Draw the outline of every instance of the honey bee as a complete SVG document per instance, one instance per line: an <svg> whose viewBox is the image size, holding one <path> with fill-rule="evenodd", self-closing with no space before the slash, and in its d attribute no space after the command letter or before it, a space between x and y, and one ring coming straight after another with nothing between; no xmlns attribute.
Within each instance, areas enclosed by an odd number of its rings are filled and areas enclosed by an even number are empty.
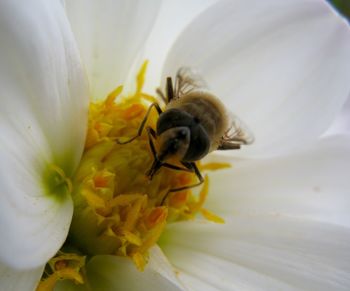
<svg viewBox="0 0 350 291"><path fill-rule="evenodd" d="M215 150L229 150L240 149L241 146L251 144L254 140L253 136L240 119L228 111L223 103L215 96L205 89L206 85L203 79L196 73L188 67L182 67L177 72L174 86L171 76L166 79L166 95L158 88L157 92L163 100L165 104L164 112L156 101L151 104L138 130L138 134L128 140L123 142L117 141L118 144L125 144L131 142L141 135L146 124L148 117L153 107L157 110L159 117L155 130L149 126L146 127L148 133L150 148L152 152L154 159L152 166L146 174L151 179L163 167L177 170L181 170L195 173L199 181L198 183L177 188L170 189L168 193L173 192L180 191L198 186L204 182L204 180L195 162L201 160L209 153ZM158 153L154 144L153 140L157 140L159 146ZM179 165L169 163L170 159L172 161L177 160ZM163 198L162 204L167 196Z"/></svg>

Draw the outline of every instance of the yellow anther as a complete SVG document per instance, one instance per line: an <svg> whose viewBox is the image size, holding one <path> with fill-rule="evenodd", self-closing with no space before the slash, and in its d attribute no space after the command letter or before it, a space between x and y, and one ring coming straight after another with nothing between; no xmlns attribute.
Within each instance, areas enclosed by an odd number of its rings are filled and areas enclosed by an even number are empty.
<svg viewBox="0 0 350 291"><path fill-rule="evenodd" d="M226 168L230 168L232 165L229 163L211 162L209 163L201 164L199 168L203 171L210 170L212 171L224 169Z"/></svg>
<svg viewBox="0 0 350 291"><path fill-rule="evenodd" d="M137 246L141 246L142 244L142 240L136 235L129 231L125 230L122 233L125 237L126 240L132 244L136 245Z"/></svg>
<svg viewBox="0 0 350 291"><path fill-rule="evenodd" d="M171 188L178 188L197 183L197 177L192 173L163 168L150 181L145 174L153 162L153 156L149 146L148 136L146 132L131 142L123 145L115 141L130 140L137 132L147 110L147 103L156 101L155 97L141 92L144 85L147 60L137 75L137 89L135 94L126 98L115 99L123 92L121 86L110 93L105 101L90 104L89 122L88 133L84 153L80 164L73 181L74 191L72 196L75 208L69 236L71 244L78 249L82 250L90 255L101 254L112 254L131 258L139 270L143 270L147 262L148 250L157 243L167 224L179 221L192 219L198 214L213 222L222 223L222 219L209 211L203 208L209 190L209 180L206 175L204 183L198 194L194 194L190 188L183 191L171 193L164 206L160 204ZM80 282L80 268L74 268L61 264L55 271L42 282L40 287L47 286L62 278L71 279L76 282ZM203 165L198 165L201 170L215 170L229 167L224 163L211 163ZM67 188L71 190L71 183L60 169L55 169L59 182L67 183ZM157 112L152 112L148 118L147 125L155 128L158 117Z"/></svg>
<svg viewBox="0 0 350 291"><path fill-rule="evenodd" d="M213 213L206 209L202 208L200 211L203 216L208 220L213 222L222 224L225 223L224 219Z"/></svg>
<svg viewBox="0 0 350 291"><path fill-rule="evenodd" d="M129 205L139 198L140 196L140 194L129 194L127 195L119 195L115 197L115 198L110 201L110 206L114 207L117 206L124 206Z"/></svg>
<svg viewBox="0 0 350 291"><path fill-rule="evenodd" d="M137 95L141 93L145 80L145 76L148 64L148 61L146 60L141 67L141 68L137 76L137 83L136 94L134 95Z"/></svg>
<svg viewBox="0 0 350 291"><path fill-rule="evenodd" d="M106 207L105 201L97 194L91 190L87 189L85 189L81 191L81 195L87 200L88 205L95 209L99 208L103 208Z"/></svg>
<svg viewBox="0 0 350 291"><path fill-rule="evenodd" d="M120 95L123 89L123 86L119 86L108 95L106 100L104 104L105 104L106 107L111 107L113 105L116 98L116 97Z"/></svg>
<svg viewBox="0 0 350 291"><path fill-rule="evenodd" d="M132 254L131 256L138 270L143 271L145 266L147 262L144 256L140 253L134 253L136 254Z"/></svg>
<svg viewBox="0 0 350 291"><path fill-rule="evenodd" d="M209 179L207 175L206 175L204 179L204 183L202 188L199 194L199 200L194 203L190 204L189 206L192 213L195 213L201 209L205 201L208 194L209 184Z"/></svg>
<svg viewBox="0 0 350 291"><path fill-rule="evenodd" d="M53 291L58 280L71 280L78 284L83 284L84 282L83 275L82 277L81 270L85 264L85 257L74 254L59 253L59 254L50 260L48 264L51 270L51 274L49 274L46 278L41 280L37 288L37 291Z"/></svg>
<svg viewBox="0 0 350 291"><path fill-rule="evenodd" d="M128 212L126 218L125 224L123 226L124 229L127 230L132 230L137 222L141 215L141 210L147 201L147 197L144 195L145 196L140 196L131 207Z"/></svg>

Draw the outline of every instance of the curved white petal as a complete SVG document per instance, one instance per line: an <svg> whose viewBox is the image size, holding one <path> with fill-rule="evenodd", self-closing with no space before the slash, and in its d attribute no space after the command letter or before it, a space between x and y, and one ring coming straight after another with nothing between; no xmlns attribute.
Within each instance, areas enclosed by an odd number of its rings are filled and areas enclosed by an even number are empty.
<svg viewBox="0 0 350 291"><path fill-rule="evenodd" d="M233 167L229 170L210 173L211 188L207 203L208 207L217 213L244 214L250 215L261 214L287 215L325 221L350 227L350 136L339 136L321 140L313 146L307 148L302 152L283 157L259 160L232 160Z"/></svg>
<svg viewBox="0 0 350 291"><path fill-rule="evenodd" d="M96 1L74 0L66 2L67 12L81 52L87 71L91 88L91 93L93 98L105 98L107 94L120 85L125 83L129 71L133 65L151 29L156 17L160 4L160 0L145 1L139 0L110 0Z"/></svg>
<svg viewBox="0 0 350 291"><path fill-rule="evenodd" d="M26 269L41 266L53 255L65 240L72 214L72 204L69 197L49 197L43 176L51 163L59 167L69 176L74 172L83 149L87 119L87 94L78 52L63 9L59 1L31 0L25 6L19 1L5 0L0 2L0 85L1 89L0 108L0 228L1 237L0 244L0 259L13 267Z"/></svg>
<svg viewBox="0 0 350 291"><path fill-rule="evenodd" d="M349 290L350 284L350 229L334 225L295 219L278 216L235 216L226 218L226 224L220 225L205 223L186 222L172 225L164 235L162 247L169 260L178 268L180 279L193 286L193 290L207 290L204 286L208 285L208 290L294 290ZM195 284L196 280L201 281L200 289Z"/></svg>
<svg viewBox="0 0 350 291"><path fill-rule="evenodd" d="M328 129L324 134L326 136L338 134L350 134L350 95L349 97L341 110L334 121Z"/></svg>
<svg viewBox="0 0 350 291"><path fill-rule="evenodd" d="M335 13L325 1L311 0L290 0L284 1L274 0L262 1L256 0L244 1L238 0L234 1L228 0L219 2L203 13L185 29L170 52L164 68L163 79L169 75L174 75L179 66L191 66L199 70L207 81L213 92L222 98L229 108L242 118L252 130L256 138L255 144L239 152L263 156L278 154L292 149L297 145L304 144L313 140L327 128L345 101L350 91L350 31L347 22Z"/></svg>
<svg viewBox="0 0 350 291"><path fill-rule="evenodd" d="M146 44L142 59L146 59L150 60L147 71L147 76L144 90L151 93L155 93L155 87L158 87L161 82L161 73L163 64L169 50L179 35L193 19L203 11L218 1L219 0L175 0L177 1L169 0L162 0L161 7L158 16Z"/></svg>
<svg viewBox="0 0 350 291"><path fill-rule="evenodd" d="M41 277L44 267L41 267L34 269L26 271L20 271L14 270L0 263L0 290L9 291L31 291L35 289Z"/></svg>
<svg viewBox="0 0 350 291"><path fill-rule="evenodd" d="M150 258L148 264L143 272L139 271L130 259L113 256L99 256L93 257L87 266L87 274L89 282L93 290L107 291L116 290L127 290L132 291L145 290L164 291L162 290L173 291L177 291L184 290L175 275L172 268L158 247L153 247L150 252Z"/></svg>

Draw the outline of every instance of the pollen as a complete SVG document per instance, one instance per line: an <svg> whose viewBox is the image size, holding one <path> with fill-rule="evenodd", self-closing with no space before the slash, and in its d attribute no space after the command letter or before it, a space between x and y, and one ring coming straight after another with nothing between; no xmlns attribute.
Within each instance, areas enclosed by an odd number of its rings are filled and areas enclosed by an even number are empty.
<svg viewBox="0 0 350 291"><path fill-rule="evenodd" d="M138 269L142 271L147 263L148 259L148 250L157 243L167 224L192 219L199 215L208 220L218 223L223 223L222 219L209 211L203 208L209 190L209 179L206 174L202 187L198 189L187 189L182 191L169 193L170 189L177 188L198 183L196 175L185 171L162 168L151 180L145 175L153 161L153 157L146 132L131 142L124 144L118 144L116 140L128 140L136 135L150 103L156 100L154 96L143 93L142 89L145 80L146 62L142 67L137 77L137 88L134 94L130 96L123 96L121 86L110 93L104 101L90 103L89 113L88 130L83 156L79 167L72 181L73 191L74 213L67 244L79 250L79 253L89 257L101 254L109 254L120 256L129 257ZM75 263L75 268L67 268L73 264L67 257L58 256L55 261L62 262L63 268L51 267L53 272L44 282L50 284L60 278L72 278L77 284L82 279L79 264ZM198 166L201 171L222 169L229 165L216 163L203 165L199 163ZM158 116L157 112L152 112L147 121L147 125L155 129ZM76 262L79 257L72 257Z"/></svg>

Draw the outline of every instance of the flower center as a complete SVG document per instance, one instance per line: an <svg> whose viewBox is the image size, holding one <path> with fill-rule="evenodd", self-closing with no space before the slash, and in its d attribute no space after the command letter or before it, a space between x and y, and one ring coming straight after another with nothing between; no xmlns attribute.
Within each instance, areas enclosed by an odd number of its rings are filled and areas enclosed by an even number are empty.
<svg viewBox="0 0 350 291"><path fill-rule="evenodd" d="M52 164L50 164L49 166L48 164L46 171L44 172L43 179L43 183L47 194L55 199L60 200L64 200L64 198L68 195L72 193L72 184L70 180L65 174L63 170L57 166Z"/></svg>
<svg viewBox="0 0 350 291"><path fill-rule="evenodd" d="M196 195L192 189L169 193L170 189L178 188L198 183L196 175L185 171L162 168L151 180L144 174L151 168L153 157L149 144L148 136L146 132L128 144L118 144L116 140L129 140L136 135L147 111L149 102L155 102L156 98L141 92L147 63L144 63L137 78L137 89L134 95L126 97L121 97L122 87L118 87L103 101L90 104L88 132L83 156L80 165L72 182L73 188L74 214L66 246L74 247L82 254L89 256L101 254L110 254L129 257L133 260L138 269L142 271L147 261L147 253L150 248L157 243L167 223L192 219L200 212L206 219L222 224L224 220L203 208L208 190L208 177L206 176L202 187ZM199 170L213 170L230 166L227 164L212 164L202 165L198 163ZM152 112L147 120L147 124L154 129L158 118L157 112ZM60 253L54 260L65 261L67 266L72 263ZM79 283L80 277L74 277L74 281ZM57 274L57 270L53 266L53 274ZM65 278L61 276L61 279L72 279L69 275ZM81 268L76 268L76 275Z"/></svg>

